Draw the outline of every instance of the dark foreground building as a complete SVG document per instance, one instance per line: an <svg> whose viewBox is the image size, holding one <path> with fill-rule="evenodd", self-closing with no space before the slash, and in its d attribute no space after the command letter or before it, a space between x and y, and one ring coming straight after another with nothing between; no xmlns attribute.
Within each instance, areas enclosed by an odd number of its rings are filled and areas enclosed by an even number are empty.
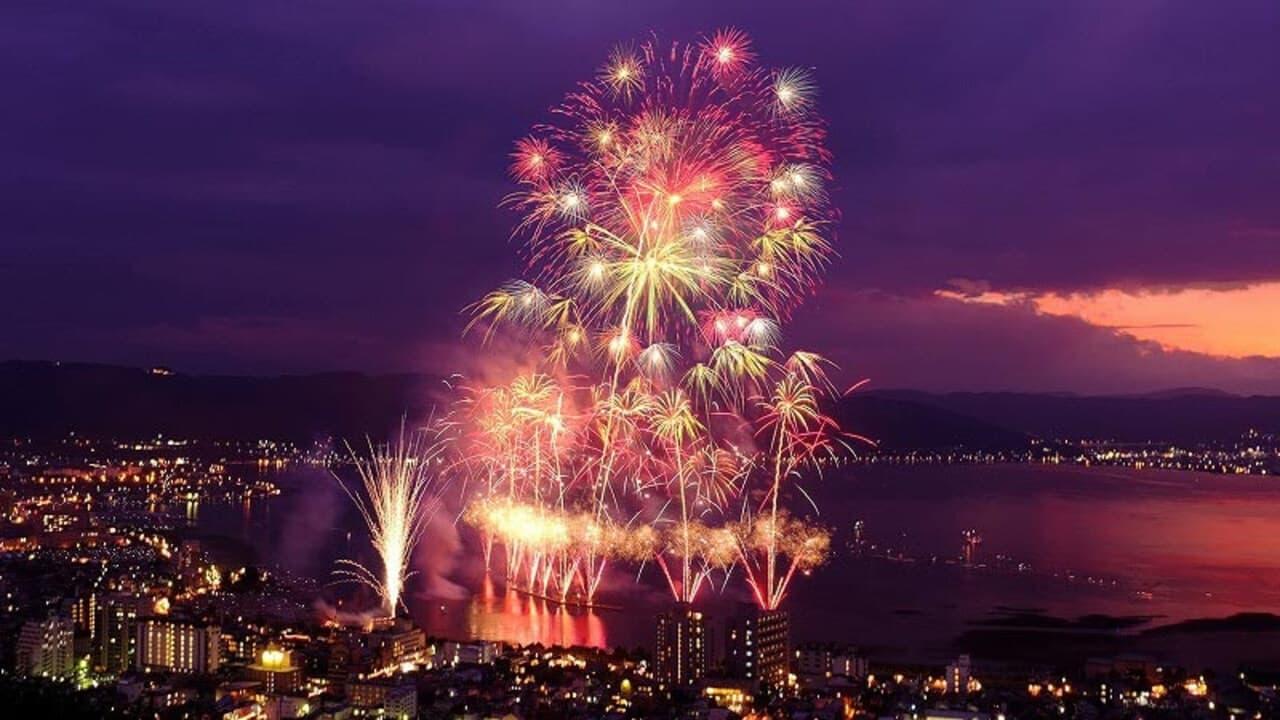
<svg viewBox="0 0 1280 720"><path fill-rule="evenodd" d="M790 639L788 613L784 610L763 610L752 604L742 604L735 615L727 623L725 640L726 668L731 676L753 681L757 686L783 687L786 683L789 671Z"/></svg>

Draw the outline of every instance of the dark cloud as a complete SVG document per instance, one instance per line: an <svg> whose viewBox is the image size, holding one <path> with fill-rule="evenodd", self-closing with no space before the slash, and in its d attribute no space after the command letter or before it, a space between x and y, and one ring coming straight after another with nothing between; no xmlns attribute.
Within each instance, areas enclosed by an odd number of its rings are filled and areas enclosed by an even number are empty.
<svg viewBox="0 0 1280 720"><path fill-rule="evenodd" d="M796 329L840 364L846 382L869 377L872 387L912 387L936 391L971 390L1064 391L1107 394L1141 392L1180 387L1213 387L1244 394L1280 394L1280 358L1222 358L1163 348L1156 343L1139 340L1116 328L1098 327L1077 319L1037 314L1030 306L974 304L938 297L906 297L872 293L833 291L824 293L814 311L803 317Z"/></svg>
<svg viewBox="0 0 1280 720"><path fill-rule="evenodd" d="M398 0L210 3L174 0L43 0L0 7L0 74L7 100L0 127L0 301L18 312L0 341L0 355L175 363L194 369L243 371L413 367L458 336L460 308L517 269L508 236L513 217L495 207L509 188L503 175L510 144L576 81L590 75L613 43L649 33L686 39L730 23L750 32L767 63L814 66L837 160L841 259L832 268L830 287L914 299L964 277L976 288L1036 290L1229 284L1280 278L1280 209L1273 197L1280 180L1280 94L1273 92L1280 5L1260 2L818 2L472 3ZM1019 376L977 363L935 377L970 386ZM1160 383L1176 366L1208 374L1215 366L1190 357L1142 357ZM1025 329L1079 340L1078 329L1032 316ZM971 309L965 333L1009 318L991 309ZM886 382L922 384L928 376L888 373ZM842 341L800 330L805 345ZM904 362L911 358L912 338L900 338Z"/></svg>

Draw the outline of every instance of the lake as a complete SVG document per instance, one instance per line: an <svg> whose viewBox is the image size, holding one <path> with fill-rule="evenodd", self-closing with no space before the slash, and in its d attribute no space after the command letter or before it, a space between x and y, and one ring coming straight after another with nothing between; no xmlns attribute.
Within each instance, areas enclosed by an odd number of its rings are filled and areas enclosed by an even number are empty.
<svg viewBox="0 0 1280 720"><path fill-rule="evenodd" d="M806 485L822 510L819 519L835 532L833 558L809 577L798 577L789 601L795 640L835 639L861 644L883 657L933 661L955 656L954 640L974 623L1018 608L1071 619L1090 614L1152 617L1150 625L1254 611L1280 613L1280 479L1166 471L1013 464L961 466L857 466ZM448 518L443 516L418 550L420 574L410 581L412 614L430 633L446 636L597 646L646 645L652 641L653 615L669 602L655 569L613 568L606 583L605 599L622 610L566 611L504 590L500 580L485 579L479 556ZM195 520L201 531L229 536L255 548L261 561L322 578L338 557L370 558L363 532L345 496L322 471L306 471L283 478L284 495L242 507L201 507ZM704 603L713 618L747 597L735 577L726 589ZM981 537L969 563L962 561L964 530L975 529ZM862 521L861 542L855 541L854 522Z"/></svg>

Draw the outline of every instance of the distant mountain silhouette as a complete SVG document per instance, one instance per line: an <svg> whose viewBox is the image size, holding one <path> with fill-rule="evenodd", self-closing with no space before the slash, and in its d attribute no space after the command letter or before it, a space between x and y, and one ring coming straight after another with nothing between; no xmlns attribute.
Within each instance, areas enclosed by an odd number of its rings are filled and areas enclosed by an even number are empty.
<svg viewBox="0 0 1280 720"><path fill-rule="evenodd" d="M204 376L103 365L15 361L0 363L0 436L58 437L73 432L94 436L137 438L158 435L212 439L286 439L304 441L325 436L352 438L385 436L403 416L421 419L444 394L441 378L415 374L376 375L336 373L266 377ZM905 390L863 391L843 399L835 412L846 429L871 437L890 450L959 448L1010 449L1026 447L1031 438L1112 438L1128 441L1192 441L1236 438L1249 429L1280 432L1280 397L1243 397L1193 388L1136 396L1089 397L1064 394L993 393L928 393Z"/></svg>
<svg viewBox="0 0 1280 720"><path fill-rule="evenodd" d="M1038 394L1005 392L936 394L905 390L874 391L867 395L916 403L1047 439L1103 438L1131 442L1155 441L1186 442L1236 439L1251 429L1267 432L1280 432L1280 396L1237 396L1215 390L1180 389L1137 396L1082 396L1063 394Z"/></svg>
<svg viewBox="0 0 1280 720"><path fill-rule="evenodd" d="M1240 397L1231 393L1219 389L1198 387L1182 387L1180 388L1172 388L1148 393L1121 395L1115 397L1143 398L1148 399L1162 399L1182 397Z"/></svg>
<svg viewBox="0 0 1280 720"><path fill-rule="evenodd" d="M73 432L94 436L137 438L161 434L173 437L220 439L286 439L306 441L317 436L360 437L366 434L384 436L404 414L413 419L427 414L439 379L416 375L373 376L356 373L338 373L269 377L197 376L103 365L25 362L0 362L0 434L51 438Z"/></svg>
<svg viewBox="0 0 1280 720"><path fill-rule="evenodd" d="M873 393L851 395L842 400L836 414L842 428L875 440L884 450L938 450L952 448L999 450L1021 449L1028 446L1030 438L1027 433L1005 428L996 423L976 419L935 405Z"/></svg>

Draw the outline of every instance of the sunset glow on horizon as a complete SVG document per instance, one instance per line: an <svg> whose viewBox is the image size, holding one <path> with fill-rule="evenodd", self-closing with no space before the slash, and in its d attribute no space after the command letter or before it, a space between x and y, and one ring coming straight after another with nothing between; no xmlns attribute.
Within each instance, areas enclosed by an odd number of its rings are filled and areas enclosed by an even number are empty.
<svg viewBox="0 0 1280 720"><path fill-rule="evenodd" d="M1045 315L1079 318L1092 325L1109 328L1140 339L1155 342L1168 349L1194 352L1219 357L1280 357L1280 321L1274 312L1280 305L1280 281L1217 288L1211 286L1170 289L1125 290L1114 287L1094 292L1060 293L1039 293L992 291L970 294L948 290L937 290L936 296L961 302L1003 306L1026 305Z"/></svg>

